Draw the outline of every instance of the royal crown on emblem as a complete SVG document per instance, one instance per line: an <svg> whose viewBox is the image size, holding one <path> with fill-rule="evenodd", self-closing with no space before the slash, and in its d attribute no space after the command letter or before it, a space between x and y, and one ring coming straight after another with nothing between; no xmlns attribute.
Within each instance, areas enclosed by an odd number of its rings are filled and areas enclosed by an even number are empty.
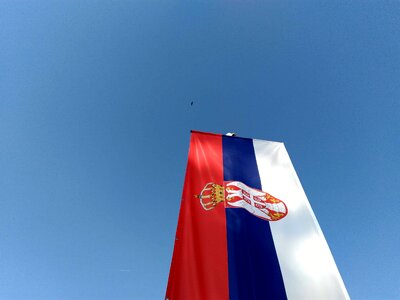
<svg viewBox="0 0 400 300"><path fill-rule="evenodd" d="M224 201L225 199L224 186L216 184L211 182L212 183L207 183L199 195L195 195L195 197L200 199L200 202L202 206L205 210L210 210L214 208L217 204Z"/></svg>

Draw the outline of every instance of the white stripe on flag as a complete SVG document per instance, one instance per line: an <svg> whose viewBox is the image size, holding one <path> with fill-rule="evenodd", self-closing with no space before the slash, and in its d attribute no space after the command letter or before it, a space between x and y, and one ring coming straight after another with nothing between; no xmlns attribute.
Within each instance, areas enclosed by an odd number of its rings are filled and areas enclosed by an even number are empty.
<svg viewBox="0 0 400 300"><path fill-rule="evenodd" d="M272 142L259 140L253 140L254 149L263 191L273 195L285 202L288 208L288 215L280 221L270 222L271 229L280 265L288 299L350 299L325 239L296 173L283 143Z"/></svg>

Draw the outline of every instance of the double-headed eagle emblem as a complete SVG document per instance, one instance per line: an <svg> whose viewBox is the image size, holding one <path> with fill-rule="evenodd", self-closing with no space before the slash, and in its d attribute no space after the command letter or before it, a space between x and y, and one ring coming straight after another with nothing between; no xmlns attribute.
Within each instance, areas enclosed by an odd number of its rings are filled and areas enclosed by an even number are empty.
<svg viewBox="0 0 400 300"><path fill-rule="evenodd" d="M279 199L263 191L252 188L239 181L225 181L222 185L211 182L207 183L199 195L194 196L199 199L204 210L213 210L219 203L223 202L226 208L243 208L254 215L265 220L272 221L276 221L282 219L287 215L288 211L286 204Z"/></svg>

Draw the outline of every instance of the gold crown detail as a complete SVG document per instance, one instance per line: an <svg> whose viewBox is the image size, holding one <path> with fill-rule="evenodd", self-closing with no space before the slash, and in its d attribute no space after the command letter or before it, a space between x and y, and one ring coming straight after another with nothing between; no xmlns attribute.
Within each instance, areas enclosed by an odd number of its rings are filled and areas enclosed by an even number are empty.
<svg viewBox="0 0 400 300"><path fill-rule="evenodd" d="M214 208L217 204L224 201L225 200L225 196L224 187L221 185L216 184L211 182L212 183L207 183L199 195L195 195L195 197L200 199L200 202L202 206L205 210L210 210Z"/></svg>

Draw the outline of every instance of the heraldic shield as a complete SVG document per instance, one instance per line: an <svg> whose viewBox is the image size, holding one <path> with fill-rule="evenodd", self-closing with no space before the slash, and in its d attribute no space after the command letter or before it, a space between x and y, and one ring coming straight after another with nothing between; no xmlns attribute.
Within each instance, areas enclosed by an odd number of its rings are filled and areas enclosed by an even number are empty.
<svg viewBox="0 0 400 300"><path fill-rule="evenodd" d="M277 221L283 218L288 214L288 210L286 204L279 199L267 193L257 189L252 188L239 181L226 181L221 185L211 182L206 184L200 193L200 194L194 196L200 199L201 206L206 210L214 209L219 203L223 202L226 208L243 208L255 216L268 221Z"/></svg>

